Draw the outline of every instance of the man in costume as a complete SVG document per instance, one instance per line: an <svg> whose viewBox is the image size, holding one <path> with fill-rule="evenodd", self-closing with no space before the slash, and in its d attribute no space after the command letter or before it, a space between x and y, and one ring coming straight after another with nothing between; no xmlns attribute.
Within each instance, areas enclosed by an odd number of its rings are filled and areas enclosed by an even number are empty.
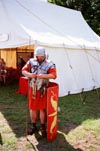
<svg viewBox="0 0 100 151"><path fill-rule="evenodd" d="M28 61L22 69L22 74L27 77L29 78L29 94L28 99L30 114L31 121L31 125L29 129L28 130L28 134L32 135L37 130L36 123L39 115L40 120L41 128L40 128L42 136L46 136L46 116L47 98L47 90L49 83L49 79L55 79L57 77L55 64L51 61L47 59L46 60L46 55L45 48L41 47L37 47L35 51L35 58L32 58L28 60Z"/></svg>

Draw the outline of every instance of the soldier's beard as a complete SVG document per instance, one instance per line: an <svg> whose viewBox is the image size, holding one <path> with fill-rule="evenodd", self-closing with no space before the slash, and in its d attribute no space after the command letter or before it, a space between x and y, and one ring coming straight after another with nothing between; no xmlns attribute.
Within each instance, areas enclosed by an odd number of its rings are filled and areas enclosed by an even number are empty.
<svg viewBox="0 0 100 151"><path fill-rule="evenodd" d="M46 59L37 59L38 63L40 64Z"/></svg>

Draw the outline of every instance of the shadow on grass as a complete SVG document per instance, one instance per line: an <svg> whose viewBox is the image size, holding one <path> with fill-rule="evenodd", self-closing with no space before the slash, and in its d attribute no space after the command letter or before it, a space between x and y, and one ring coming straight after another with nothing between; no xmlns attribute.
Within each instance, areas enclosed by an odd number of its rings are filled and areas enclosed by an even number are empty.
<svg viewBox="0 0 100 151"><path fill-rule="evenodd" d="M56 139L50 142L47 142L46 138L42 138L42 137L36 134L35 137L38 143L37 144L33 143L33 140L29 138L27 138L27 140L30 144L32 147L34 151L38 151L36 150L41 151L83 151L79 148L76 149L71 146L67 141L63 134L59 133L58 132Z"/></svg>
<svg viewBox="0 0 100 151"><path fill-rule="evenodd" d="M95 90L92 90L94 91L82 93L82 95L80 98L79 94L75 95L70 95L65 97L59 98L59 106L61 109L61 110L58 114L59 127L57 128L61 131L67 134L70 130L75 128L79 125L84 121L88 119L95 119L100 118L100 109L99 104L100 106L100 101ZM27 97L22 95L17 95L16 92L18 88L18 83L14 83L8 86L4 86L0 87L0 111L2 115L3 115L7 123L10 127L18 139L19 138L23 136L26 136L26 122L29 117L27 110ZM34 144L30 141L29 141L31 145L33 145L32 147L35 150L37 148L39 151L55 151L56 148L56 151L81 151L81 149L74 149L68 142L63 134L59 133L57 135L56 141L55 139L53 142L46 142L46 140L37 138L38 142L38 145L35 146L36 147L35 149L34 148ZM82 100L81 101L81 97L86 98ZM6 129L6 125L2 124L4 125ZM7 129L6 132L7 134ZM9 134L9 129L8 132Z"/></svg>
<svg viewBox="0 0 100 151"><path fill-rule="evenodd" d="M17 95L16 92L18 88L18 82L15 82L11 84L6 86L0 86L0 111L2 115L5 119L5 126L4 123L3 123L3 127L4 125L6 129L6 133L8 131L9 133L9 128L6 128L6 124L10 125L9 126L13 131L16 135L18 137L25 136L26 134L25 135L26 124L27 108L27 97L22 95ZM2 124L3 121L1 121ZM1 120L3 119L0 119ZM3 128L4 130L4 127Z"/></svg>
<svg viewBox="0 0 100 151"><path fill-rule="evenodd" d="M0 143L1 147L3 144L1 132L0 134Z"/></svg>

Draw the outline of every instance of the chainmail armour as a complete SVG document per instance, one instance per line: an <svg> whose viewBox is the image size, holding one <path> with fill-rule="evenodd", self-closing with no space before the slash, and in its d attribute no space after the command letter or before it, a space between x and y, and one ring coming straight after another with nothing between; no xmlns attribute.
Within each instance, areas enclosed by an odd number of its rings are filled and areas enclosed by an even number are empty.
<svg viewBox="0 0 100 151"><path fill-rule="evenodd" d="M48 69L51 69L55 67L55 65L52 61L46 60L44 60L40 65L39 62L35 59L30 59L29 64L31 67L30 71L31 73L40 74L47 74ZM36 90L40 90L41 94L42 97L45 93L46 88L48 87L49 79L43 79L33 78L31 79L30 80L30 87L34 88L33 89L33 95L35 98L36 92Z"/></svg>

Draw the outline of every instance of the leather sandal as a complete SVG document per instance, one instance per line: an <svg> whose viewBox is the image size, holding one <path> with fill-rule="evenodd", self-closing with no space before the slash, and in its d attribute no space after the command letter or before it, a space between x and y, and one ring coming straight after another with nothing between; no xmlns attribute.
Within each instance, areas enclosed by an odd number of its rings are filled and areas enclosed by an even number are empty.
<svg viewBox="0 0 100 151"><path fill-rule="evenodd" d="M46 137L47 133L46 130L46 126L43 124L41 124L41 128L40 129L42 136L42 137Z"/></svg>
<svg viewBox="0 0 100 151"><path fill-rule="evenodd" d="M37 130L36 124L35 123L31 123L30 126L31 127L27 130L27 134L30 135L34 134Z"/></svg>

